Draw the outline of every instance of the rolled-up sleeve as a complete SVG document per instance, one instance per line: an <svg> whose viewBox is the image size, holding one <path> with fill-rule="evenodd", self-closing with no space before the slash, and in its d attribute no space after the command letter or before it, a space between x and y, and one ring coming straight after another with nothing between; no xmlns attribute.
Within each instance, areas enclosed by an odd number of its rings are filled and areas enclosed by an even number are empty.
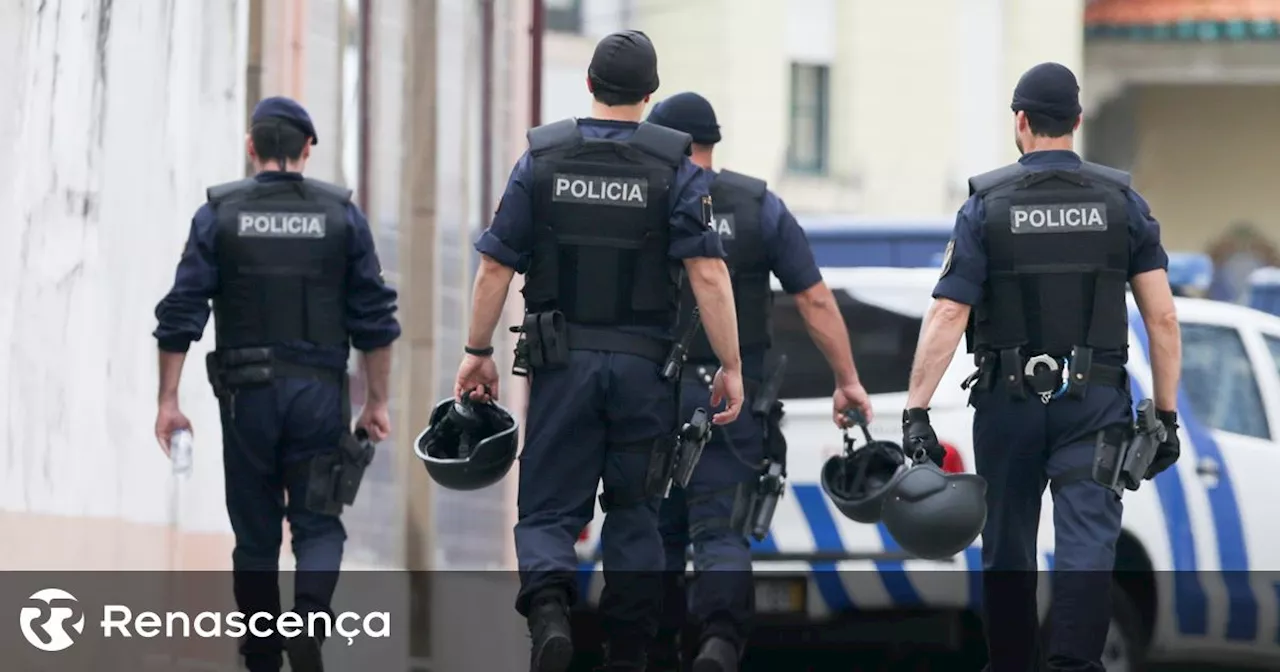
<svg viewBox="0 0 1280 672"><path fill-rule="evenodd" d="M194 215L186 244L176 270L174 283L170 291L156 306L155 315L158 323L154 333L159 350L176 353L188 352L191 342L200 340L206 327L211 311L210 302L218 290L219 279L215 253L216 218L212 209L205 203Z"/></svg>
<svg viewBox="0 0 1280 672"><path fill-rule="evenodd" d="M477 251L522 274L527 272L532 260L534 229L532 214L532 160L527 151L514 166L500 202L491 224L479 237L474 246Z"/></svg>
<svg viewBox="0 0 1280 672"><path fill-rule="evenodd" d="M673 259L680 260L699 257L722 258L726 257L720 237L711 225L711 210L714 206L709 191L714 175L685 159L677 171L671 191L671 204L669 256Z"/></svg>
<svg viewBox="0 0 1280 672"><path fill-rule="evenodd" d="M351 228L348 244L346 322L352 345L358 350L365 352L391 345L401 335L401 327L396 316L398 295L396 291L385 283L369 224L363 213L354 205L348 205L348 218Z"/></svg>
<svg viewBox="0 0 1280 672"><path fill-rule="evenodd" d="M985 209L981 198L971 197L961 208L957 214L955 227L945 255L941 276L933 291L933 298L944 298L971 306L979 304L983 297L983 288L987 278L987 257L984 245L982 223L985 218Z"/></svg>
<svg viewBox="0 0 1280 672"><path fill-rule="evenodd" d="M798 294L816 285L823 279L804 231L783 201L772 192L767 192L761 210L763 236L773 272L780 282L784 291L789 294Z"/></svg>
<svg viewBox="0 0 1280 672"><path fill-rule="evenodd" d="M1150 271L1168 268L1168 255L1161 242L1160 225L1151 213L1150 207L1143 197L1129 189L1127 197L1130 225L1130 245L1129 278Z"/></svg>

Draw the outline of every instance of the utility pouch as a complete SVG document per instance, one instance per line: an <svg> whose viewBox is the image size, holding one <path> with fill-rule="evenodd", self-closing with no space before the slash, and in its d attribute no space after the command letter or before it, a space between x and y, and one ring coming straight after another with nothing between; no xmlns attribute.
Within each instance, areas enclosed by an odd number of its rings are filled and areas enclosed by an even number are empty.
<svg viewBox="0 0 1280 672"><path fill-rule="evenodd" d="M527 375L529 371L535 371L539 369L557 369L566 367L569 361L568 332L563 314L559 311L546 311L546 312L526 314L521 327L511 329L521 334L516 349L516 364L512 371L517 375Z"/></svg>
<svg viewBox="0 0 1280 672"><path fill-rule="evenodd" d="M1089 381L1089 374L1092 367L1092 348L1081 346L1073 346L1071 357L1067 368L1066 395L1073 399L1084 399Z"/></svg>
<svg viewBox="0 0 1280 672"><path fill-rule="evenodd" d="M1011 398L1017 400L1026 400L1027 394L1023 373L1023 360L1020 350L1015 348L999 350L999 368L1005 385Z"/></svg>
<svg viewBox="0 0 1280 672"><path fill-rule="evenodd" d="M689 482L706 445L711 437L711 422L705 409L697 408L690 421L684 425L680 433L679 444L670 481L682 488L687 487Z"/></svg>

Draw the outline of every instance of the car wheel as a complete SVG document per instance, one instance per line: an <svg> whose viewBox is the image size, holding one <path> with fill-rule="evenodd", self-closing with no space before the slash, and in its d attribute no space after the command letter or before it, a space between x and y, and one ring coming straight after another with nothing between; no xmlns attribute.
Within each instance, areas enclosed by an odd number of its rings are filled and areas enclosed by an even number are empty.
<svg viewBox="0 0 1280 672"><path fill-rule="evenodd" d="M1111 592L1112 612L1111 621L1101 661L1107 672L1143 672L1146 668L1146 645L1143 623L1137 609L1128 595L1119 585L1113 583Z"/></svg>

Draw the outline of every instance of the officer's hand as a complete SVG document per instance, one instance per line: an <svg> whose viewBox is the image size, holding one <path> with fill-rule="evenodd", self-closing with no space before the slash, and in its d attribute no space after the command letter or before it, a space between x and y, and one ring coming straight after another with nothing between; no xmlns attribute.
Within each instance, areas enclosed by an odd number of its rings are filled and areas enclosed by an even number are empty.
<svg viewBox="0 0 1280 672"><path fill-rule="evenodd" d="M713 407L717 407L722 403L726 404L725 410L714 415L712 419L713 424L720 425L726 425L736 420L744 402L744 392L742 376L740 370L727 371L721 367L714 376L710 401Z"/></svg>
<svg viewBox="0 0 1280 672"><path fill-rule="evenodd" d="M376 443L385 440L390 432L390 423L388 409L386 403L378 404L366 403L356 424L357 427L365 429L372 441Z"/></svg>
<svg viewBox="0 0 1280 672"><path fill-rule="evenodd" d="M1176 419L1176 412L1166 411L1157 411L1157 416L1165 426L1166 434L1166 440L1157 447L1155 458L1145 474L1145 479L1150 480L1176 463L1180 456L1180 442L1177 432L1179 426Z"/></svg>
<svg viewBox="0 0 1280 672"><path fill-rule="evenodd" d="M454 394L454 399L461 399L464 392L471 391L471 400L476 401L497 401L499 397L499 389L498 374L495 362L491 356L482 357L466 354L461 362L455 383Z"/></svg>
<svg viewBox="0 0 1280 672"><path fill-rule="evenodd" d="M170 449L169 442L173 432L183 429L192 431L191 423L188 419L180 410L177 402L164 402L159 405L155 428L155 435L164 454L169 457Z"/></svg>
<svg viewBox="0 0 1280 672"><path fill-rule="evenodd" d="M904 448L909 456L913 456L918 450L923 449L926 453L929 459L939 467L943 465L945 453L931 425L927 409L923 408L905 409L903 414Z"/></svg>
<svg viewBox="0 0 1280 672"><path fill-rule="evenodd" d="M850 428L853 424L853 419L845 412L851 409L858 409L869 424L873 416L869 396L863 386L856 382L852 384L837 387L833 395L833 420L839 428Z"/></svg>

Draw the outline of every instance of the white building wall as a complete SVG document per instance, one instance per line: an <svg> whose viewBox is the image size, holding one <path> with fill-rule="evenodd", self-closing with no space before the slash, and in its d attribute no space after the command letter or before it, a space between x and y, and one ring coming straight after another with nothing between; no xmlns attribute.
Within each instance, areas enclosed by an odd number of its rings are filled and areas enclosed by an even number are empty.
<svg viewBox="0 0 1280 672"><path fill-rule="evenodd" d="M37 562L109 567L131 552L128 524L175 525L180 503L184 530L225 531L217 408L201 370L211 337L193 346L179 395L196 435L194 479L171 501L169 468L152 435L156 405L156 362L153 307L168 289L196 207L204 200L204 187L239 176L243 169L246 2L145 4L50 0L0 3L0 41L9 53L0 62L0 86L8 95L0 110L0 135L9 149L0 161L0 205L9 215L2 226L7 244L0 255L0 339L7 353L0 358L0 402L5 457L0 479L0 536L10 540L37 526L42 532ZM19 544L6 544L3 565L24 566L30 559ZM64 523L88 518L115 521L93 529ZM167 556L138 560L152 566L169 560Z"/></svg>
<svg viewBox="0 0 1280 672"><path fill-rule="evenodd" d="M635 8L632 24L648 33L657 45L662 86L654 100L685 90L699 91L715 104L725 138L716 153L718 164L766 178L794 211L844 213L893 218L949 216L962 203L965 178L1016 158L1008 106L1016 79L1029 67L1044 60L1060 61L1081 75L1083 0L970 0L960 3L938 0L904 3L831 0L708 0L671 5L642 3ZM790 107L790 63L827 64L830 68L828 124L829 168L825 176L790 174L786 165Z"/></svg>

